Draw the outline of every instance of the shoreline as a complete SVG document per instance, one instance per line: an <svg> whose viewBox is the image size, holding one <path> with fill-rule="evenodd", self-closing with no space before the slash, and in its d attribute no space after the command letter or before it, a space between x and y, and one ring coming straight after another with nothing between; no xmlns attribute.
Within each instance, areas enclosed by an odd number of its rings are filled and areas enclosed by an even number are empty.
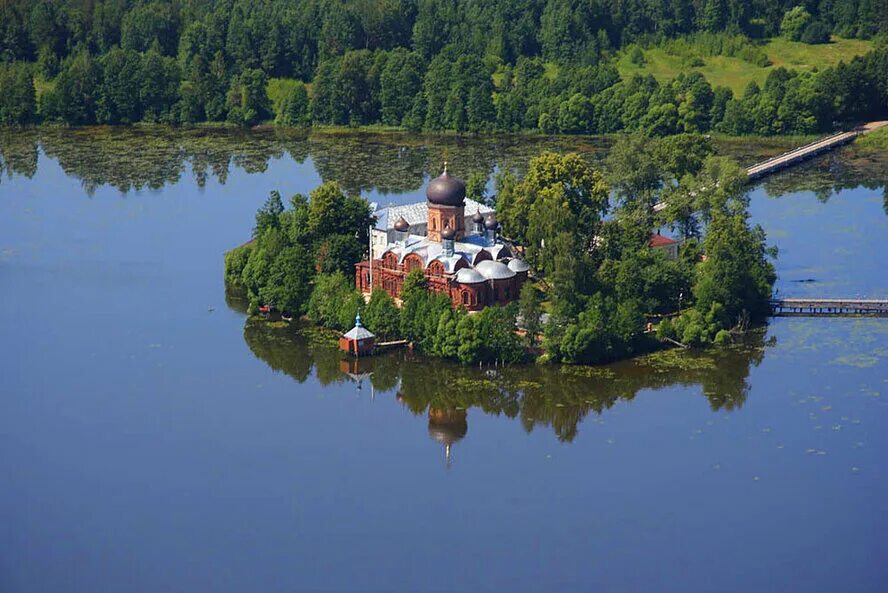
<svg viewBox="0 0 888 593"><path fill-rule="evenodd" d="M542 351L540 355L521 362L496 365L489 363L465 364L450 358L438 356L413 348L412 342L408 350L416 355L438 361L443 361L464 368L471 368L476 366L529 367L541 366L556 367L600 369L614 364L623 363L663 351L682 350L692 353L701 353L710 352L739 344L751 333L765 329L770 325L766 322L752 324L736 339L724 344L708 344L702 347L681 346L655 337L655 329L647 343L653 347L636 352L629 356L594 364L572 364L549 359L541 344L534 349L524 346L525 352L529 354L532 350ZM280 312L275 312L266 317L261 314L250 313L245 294L231 294L239 288L226 283L228 306L243 315L245 328L249 322L262 323L270 330L292 330L301 334L305 331L323 334L329 338L329 347L337 349L337 341L343 332L316 322L304 315L287 320L282 318ZM341 360L361 360L378 356L374 354L357 358L343 352ZM247 306L244 307L232 307L235 301Z"/></svg>
<svg viewBox="0 0 888 593"><path fill-rule="evenodd" d="M137 122L132 124L106 124L72 125L60 123L43 123L25 126L0 126L0 133L8 133L52 131L108 131L197 132L280 133L284 135L355 136L362 135L440 139L468 139L472 140L487 139L566 140L572 139L589 140L610 140L632 134L632 132L620 132L605 134L548 134L533 130L510 132L495 131L480 133L445 131L414 131L399 127L369 125L352 127L348 126L324 125L299 127L275 125L271 123L262 123L248 128L225 122L204 122L192 124L174 124L143 122ZM806 135L745 135L737 136L715 133L700 134L718 142L747 142L789 144L808 141L822 136L825 132Z"/></svg>

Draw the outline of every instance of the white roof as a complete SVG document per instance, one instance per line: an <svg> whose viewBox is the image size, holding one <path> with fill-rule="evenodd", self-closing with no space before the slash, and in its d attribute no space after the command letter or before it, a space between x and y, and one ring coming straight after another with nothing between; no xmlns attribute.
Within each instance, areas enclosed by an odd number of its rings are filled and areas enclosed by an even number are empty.
<svg viewBox="0 0 888 593"><path fill-rule="evenodd" d="M415 203L400 205L394 205L377 209L373 212L377 219L376 228L382 230L391 230L402 215L411 226L428 224L428 201L423 201ZM483 214L493 213L494 209L467 198L465 202L465 212L467 219L479 210Z"/></svg>
<svg viewBox="0 0 888 593"><path fill-rule="evenodd" d="M462 268L457 273L455 277L456 282L464 284L476 284L485 282L485 278L479 272L472 268Z"/></svg>
<svg viewBox="0 0 888 593"><path fill-rule="evenodd" d="M445 267L449 273L454 270L457 262L461 258L471 265L481 251L485 251L494 259L501 255L506 248L502 243L487 246L485 237L476 234L466 235L463 240L454 242L454 255L449 258L443 254L443 243L431 241L426 236L416 235L409 235L403 245L399 242L389 243L380 256L388 252L395 253L398 257L398 262L402 263L407 255L414 254L421 258L425 267L437 259L445 263Z"/></svg>
<svg viewBox="0 0 888 593"><path fill-rule="evenodd" d="M447 256L442 254L433 259L442 262L447 273L452 273L456 270L456 266L461 260L465 260L465 257L461 254L455 253L451 256Z"/></svg>
<svg viewBox="0 0 888 593"><path fill-rule="evenodd" d="M359 340L368 339L376 336L368 330L362 326L355 326L350 330L343 336L349 339Z"/></svg>
<svg viewBox="0 0 888 593"><path fill-rule="evenodd" d="M481 274L484 278L493 280L502 279L506 279L514 277L517 274L505 264L499 261L485 260L475 265L475 270Z"/></svg>

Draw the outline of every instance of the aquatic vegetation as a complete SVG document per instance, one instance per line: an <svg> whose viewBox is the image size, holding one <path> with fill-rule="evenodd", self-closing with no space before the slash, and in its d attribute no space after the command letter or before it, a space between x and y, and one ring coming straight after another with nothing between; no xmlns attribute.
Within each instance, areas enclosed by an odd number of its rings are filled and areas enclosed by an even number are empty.
<svg viewBox="0 0 888 593"><path fill-rule="evenodd" d="M659 372L671 371L676 369L689 371L710 370L717 367L716 361L713 357L698 353L693 353L678 349L669 349L646 355L640 358L638 362L649 366Z"/></svg>
<svg viewBox="0 0 888 593"><path fill-rule="evenodd" d="M561 373L580 377L591 378L612 379L617 376L614 371L606 367L599 366L577 365L561 365L559 369Z"/></svg>
<svg viewBox="0 0 888 593"><path fill-rule="evenodd" d="M831 361L832 364L836 364L861 368L870 368L876 366L879 362L881 357L872 354L857 353L859 354L851 354L838 357Z"/></svg>
<svg viewBox="0 0 888 593"><path fill-rule="evenodd" d="M315 326L305 325L298 330L299 334L305 337L312 345L325 346L333 348L338 347L339 332L331 329L320 326Z"/></svg>

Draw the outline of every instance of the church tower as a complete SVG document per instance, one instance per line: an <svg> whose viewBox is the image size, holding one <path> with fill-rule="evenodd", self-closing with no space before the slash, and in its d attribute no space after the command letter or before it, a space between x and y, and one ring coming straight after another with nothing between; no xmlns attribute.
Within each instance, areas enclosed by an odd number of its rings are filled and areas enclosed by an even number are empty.
<svg viewBox="0 0 888 593"><path fill-rule="evenodd" d="M451 176L448 171L447 162L445 161L443 173L438 177L432 180L427 187L428 213L428 240L441 243L444 229L452 230L455 241L462 240L465 235L465 203L466 189L465 184L461 179Z"/></svg>

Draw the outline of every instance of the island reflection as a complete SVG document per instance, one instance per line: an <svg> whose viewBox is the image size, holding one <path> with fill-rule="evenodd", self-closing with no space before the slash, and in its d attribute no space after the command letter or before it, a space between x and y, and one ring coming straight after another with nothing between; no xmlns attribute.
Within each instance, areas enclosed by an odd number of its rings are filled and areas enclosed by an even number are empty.
<svg viewBox="0 0 888 593"><path fill-rule="evenodd" d="M449 459L449 447L468 435L468 417L479 412L518 420L528 434L538 428L550 428L561 442L570 443L577 437L580 425L589 414L600 416L621 402L631 401L643 390L683 386L699 386L708 406L715 412L741 409L748 395L750 370L761 362L766 348L774 345L774 338L766 339L766 329L752 330L743 342L728 347L698 351L669 350L605 366L523 365L502 368L465 366L400 350L357 360L342 353L336 346L335 335L307 324L270 323L261 319L246 319L243 338L255 356L276 371L284 373L301 383L313 376L323 385L351 383L357 390L371 398L392 397L417 416L427 418L431 438L443 444ZM243 302L229 294L228 305L242 312Z"/></svg>

